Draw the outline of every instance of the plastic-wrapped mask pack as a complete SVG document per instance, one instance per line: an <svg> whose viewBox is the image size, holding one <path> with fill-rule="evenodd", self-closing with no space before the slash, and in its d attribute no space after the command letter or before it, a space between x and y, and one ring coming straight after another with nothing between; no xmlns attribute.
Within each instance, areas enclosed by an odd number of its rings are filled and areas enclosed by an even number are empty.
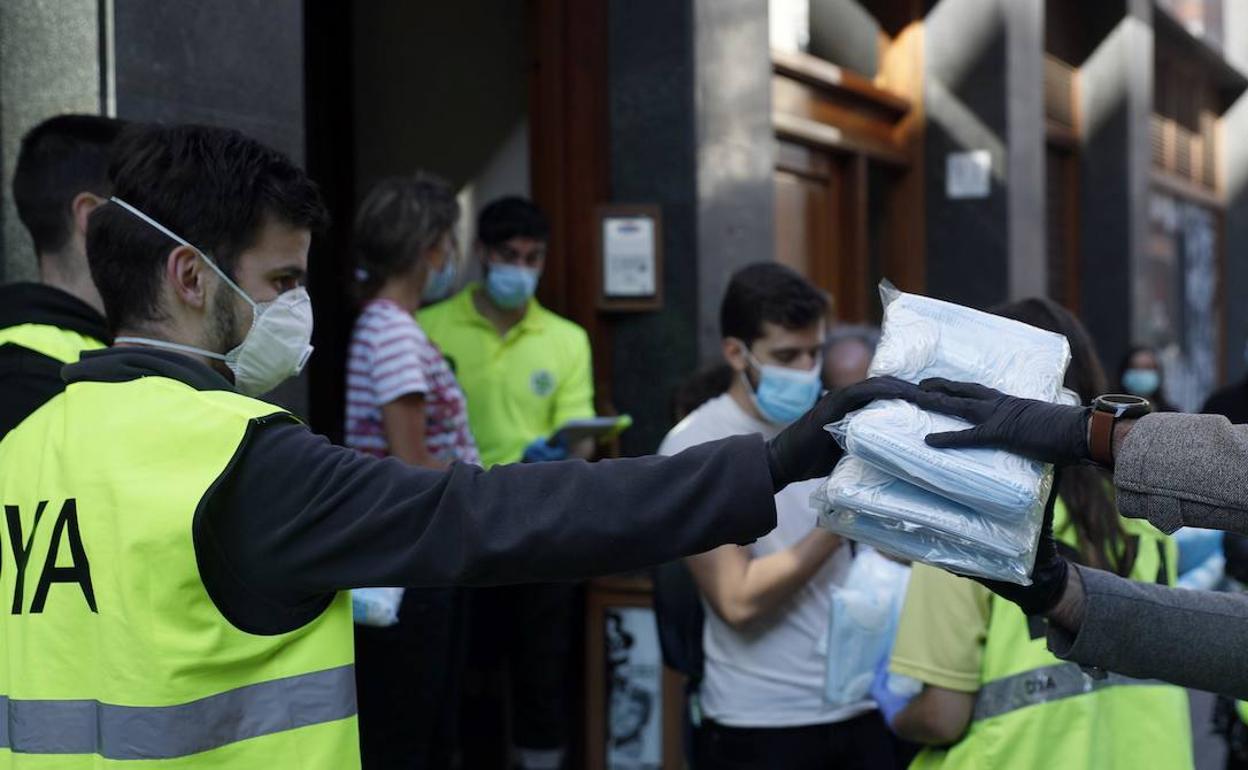
<svg viewBox="0 0 1248 770"><path fill-rule="evenodd" d="M924 437L930 433L961 430L970 426L966 422L954 417L924 411L905 401L888 401L875 403L828 428L850 454L901 479L971 507L980 512L1010 520L1027 516L1039 499L1043 504L1047 474L1045 465L1010 453L991 449L941 450L926 445Z"/></svg>
<svg viewBox="0 0 1248 770"><path fill-rule="evenodd" d="M1014 396L1051 401L1059 397L1070 358L1069 344L1064 336L1036 328L1020 322L928 297L900 292L886 282L880 286L884 309L881 338L869 370L870 376L890 375L915 383L930 377L976 382Z"/></svg>
<svg viewBox="0 0 1248 770"><path fill-rule="evenodd" d="M354 623L361 625L379 627L388 627L397 624L399 611L404 592L404 588L387 587L356 588L351 591Z"/></svg>
<svg viewBox="0 0 1248 770"><path fill-rule="evenodd" d="M875 402L827 428L846 448L847 456L813 498L826 528L901 556L960 572L1019 583L1028 582L1036 540L1052 481L1052 467L1002 451L985 449L938 450L925 444L927 433L966 429L970 424L953 417L926 412L904 401ZM885 306L881 341L869 374L890 375L916 383L931 377L984 384L1011 395L1053 401L1066 400L1062 385L1071 355L1066 337L1011 320L934 299L898 292L887 284L881 288Z"/></svg>
<svg viewBox="0 0 1248 770"><path fill-rule="evenodd" d="M881 658L887 655L892 646L910 572L909 567L893 562L872 549L860 549L853 561L843 584L834 590L830 611L828 633L821 652L828 656L825 683L825 700L832 705L845 706L859 702L867 697L871 682ZM835 649L836 655L827 654Z"/></svg>
<svg viewBox="0 0 1248 770"><path fill-rule="evenodd" d="M856 458L847 456L812 496L812 504L820 513L820 526L899 557L943 567L963 575L975 575L1017 583L1026 583L1033 565L1041 518L1023 517L1012 526L887 474Z"/></svg>

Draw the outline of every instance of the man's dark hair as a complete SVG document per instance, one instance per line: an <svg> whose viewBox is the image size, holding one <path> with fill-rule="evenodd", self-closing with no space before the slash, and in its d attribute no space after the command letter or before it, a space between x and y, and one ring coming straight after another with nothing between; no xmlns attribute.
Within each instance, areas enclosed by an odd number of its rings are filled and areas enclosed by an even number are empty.
<svg viewBox="0 0 1248 770"><path fill-rule="evenodd" d="M363 296L372 296L391 277L406 272L453 227L459 218L460 210L455 194L447 182L432 174L418 172L412 175L384 179L371 189L357 211L354 228L353 241Z"/></svg>
<svg viewBox="0 0 1248 770"><path fill-rule="evenodd" d="M43 255L57 252L66 246L72 234L72 200L81 193L90 192L103 197L109 195L108 165L111 148L125 125L123 121L103 116L83 114L64 114L45 120L28 131L22 139L14 170L12 189L18 216L32 237L37 254Z"/></svg>
<svg viewBox="0 0 1248 770"><path fill-rule="evenodd" d="M237 256L253 245L268 217L298 228L318 231L328 223L328 215L314 181L282 154L234 130L196 125L146 126L127 131L118 142L109 172L114 194L205 252L227 275L234 276ZM112 330L137 321L159 319L158 300L165 260L176 242L121 207L111 203L97 208L90 217L87 241L88 260Z"/></svg>
<svg viewBox="0 0 1248 770"><path fill-rule="evenodd" d="M790 330L798 330L814 324L825 316L829 304L827 295L789 267L773 262L752 264L738 270L731 278L720 308L721 336L740 339L748 345L763 335L762 325L765 320Z"/></svg>
<svg viewBox="0 0 1248 770"><path fill-rule="evenodd" d="M525 237L540 241L548 240L550 230L548 220L539 208L530 200L517 196L509 196L492 201L480 212L477 225L477 236L483 244L489 247L498 246L515 237Z"/></svg>

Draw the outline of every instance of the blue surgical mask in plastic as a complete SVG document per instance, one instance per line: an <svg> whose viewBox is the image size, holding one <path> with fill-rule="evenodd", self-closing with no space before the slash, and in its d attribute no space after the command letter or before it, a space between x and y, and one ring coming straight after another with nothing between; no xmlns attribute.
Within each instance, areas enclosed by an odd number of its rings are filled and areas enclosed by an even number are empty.
<svg viewBox="0 0 1248 770"><path fill-rule="evenodd" d="M765 419L775 424L784 425L794 421L814 406L822 389L821 376L822 363L819 359L811 370L797 370L785 367L759 363L747 350L747 360L759 373L758 386L753 389L752 397L756 407Z"/></svg>
<svg viewBox="0 0 1248 770"><path fill-rule="evenodd" d="M506 309L515 309L526 303L534 295L540 275L540 270L507 264L493 263L489 265L485 288L491 299L500 307Z"/></svg>
<svg viewBox="0 0 1248 770"><path fill-rule="evenodd" d="M455 261L448 255L444 260L442 267L427 274L422 293L422 302L434 302L447 296L452 289L456 275L456 268Z"/></svg>
<svg viewBox="0 0 1248 770"><path fill-rule="evenodd" d="M1147 398L1154 396L1160 388L1160 373L1154 369L1144 369L1132 368L1125 371L1122 378L1123 387L1131 394Z"/></svg>

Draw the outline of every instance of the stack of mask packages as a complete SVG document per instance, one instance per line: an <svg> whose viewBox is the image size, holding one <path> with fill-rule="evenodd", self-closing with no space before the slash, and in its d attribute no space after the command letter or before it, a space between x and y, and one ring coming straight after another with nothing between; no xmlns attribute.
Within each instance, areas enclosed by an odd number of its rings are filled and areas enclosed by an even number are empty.
<svg viewBox="0 0 1248 770"><path fill-rule="evenodd" d="M924 442L926 434L971 428L961 419L924 411L904 401L878 401L826 427L846 449L846 455L811 498L824 528L905 559L923 562L959 573L1027 585L1053 475L1052 467L1003 451L987 449L934 449ZM889 375L915 383L934 377L982 384L1011 395L1054 402L1074 403L1074 394L1062 387L1071 352L1066 337L1011 320L945 302L898 291L885 283L880 289L885 303L882 337L869 373L873 376Z"/></svg>

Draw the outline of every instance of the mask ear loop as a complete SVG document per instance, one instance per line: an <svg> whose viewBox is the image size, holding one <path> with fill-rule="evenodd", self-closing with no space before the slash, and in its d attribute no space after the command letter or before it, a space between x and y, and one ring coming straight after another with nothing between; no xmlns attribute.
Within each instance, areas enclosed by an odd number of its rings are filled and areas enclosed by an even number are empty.
<svg viewBox="0 0 1248 770"><path fill-rule="evenodd" d="M229 277L205 252L178 235L142 211L116 196L111 196L108 200L119 205L132 214L176 242L193 250L221 279L250 304L253 310L253 326L259 315L258 304Z"/></svg>
<svg viewBox="0 0 1248 770"><path fill-rule="evenodd" d="M753 355L750 351L748 346L743 339L734 338L741 348L747 363L747 368L743 370L739 373L743 381L752 397L756 397L758 386L752 383L749 376L749 368L753 368L757 371L760 385L762 374L762 366Z"/></svg>

